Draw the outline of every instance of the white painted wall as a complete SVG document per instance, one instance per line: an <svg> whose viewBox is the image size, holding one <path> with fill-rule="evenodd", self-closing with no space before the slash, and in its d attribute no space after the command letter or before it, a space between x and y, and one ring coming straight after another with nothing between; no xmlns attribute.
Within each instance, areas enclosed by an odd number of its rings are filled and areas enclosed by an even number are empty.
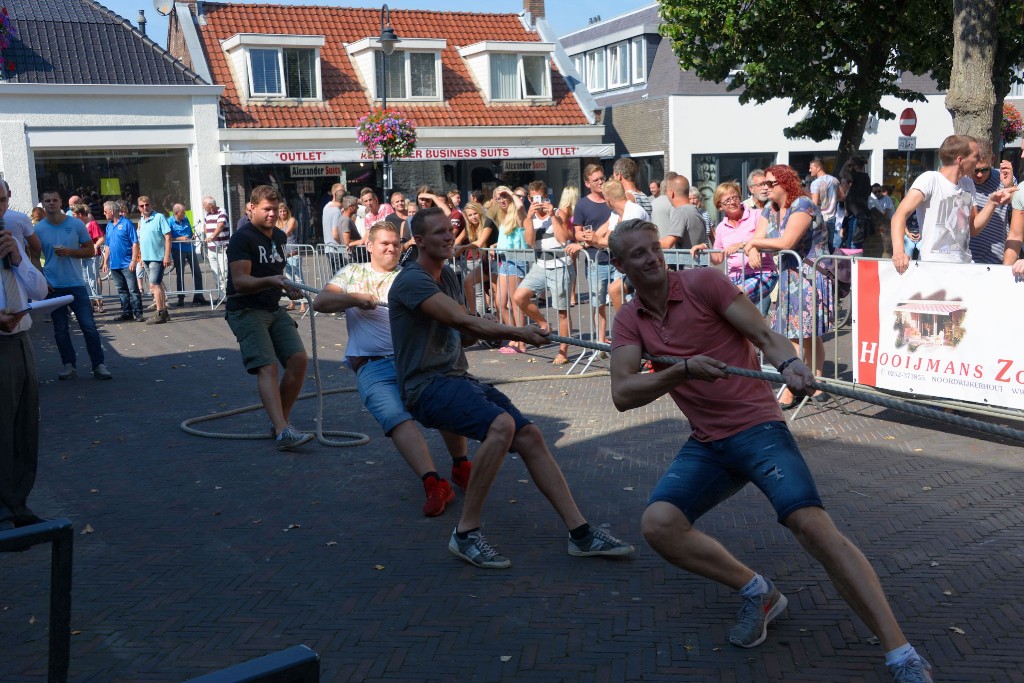
<svg viewBox="0 0 1024 683"><path fill-rule="evenodd" d="M692 156L703 154L750 153L776 153L778 163L788 163L790 152L835 152L840 138L818 142L809 139L791 140L784 136L783 129L801 120L803 112L789 113L790 100L775 100L762 104L741 105L736 96L673 96L669 102L669 165L671 169L687 175L692 167ZM882 105L896 114L897 119L879 122L877 133L866 133L861 149L872 152L868 173L874 179L881 178L883 171L883 150L896 150L900 134L898 116L908 105L916 111L919 124L915 133L918 149L937 149L945 137L953 133L952 120L944 105L944 95L932 95L924 102L906 102L891 97L883 98Z"/></svg>
<svg viewBox="0 0 1024 683"><path fill-rule="evenodd" d="M223 201L218 138L218 99L222 90L221 86L142 86L39 86L11 84L0 86L0 167L13 191L12 207L25 212L36 204L35 149L105 149L187 148L190 160L190 202L197 211L203 194L211 194Z"/></svg>

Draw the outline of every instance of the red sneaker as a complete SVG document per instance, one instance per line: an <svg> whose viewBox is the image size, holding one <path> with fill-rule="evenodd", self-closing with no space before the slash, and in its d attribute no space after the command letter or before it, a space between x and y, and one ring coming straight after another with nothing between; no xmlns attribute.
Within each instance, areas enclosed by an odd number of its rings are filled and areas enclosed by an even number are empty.
<svg viewBox="0 0 1024 683"><path fill-rule="evenodd" d="M431 517L440 515L445 511L447 504L453 500L455 496L447 480L441 479L430 478L423 482L427 498L423 507L423 514Z"/></svg>
<svg viewBox="0 0 1024 683"><path fill-rule="evenodd" d="M469 459L461 462L457 465L453 463L451 474L451 481L464 491L468 488L468 484L470 479L472 467Z"/></svg>

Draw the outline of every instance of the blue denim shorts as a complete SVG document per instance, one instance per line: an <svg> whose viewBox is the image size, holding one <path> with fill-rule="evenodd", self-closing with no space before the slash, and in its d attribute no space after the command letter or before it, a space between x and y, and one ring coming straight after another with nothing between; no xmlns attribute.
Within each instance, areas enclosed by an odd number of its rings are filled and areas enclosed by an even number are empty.
<svg viewBox="0 0 1024 683"><path fill-rule="evenodd" d="M525 277L527 271L528 263L525 261L519 261L507 259L500 263L498 274L508 276L515 276L521 278Z"/></svg>
<svg viewBox="0 0 1024 683"><path fill-rule="evenodd" d="M154 286L162 284L162 279L164 272L164 265L162 261L145 261L149 283Z"/></svg>
<svg viewBox="0 0 1024 683"><path fill-rule="evenodd" d="M422 425L483 442L493 421L504 412L514 417L516 433L532 422L520 413L507 396L489 384L482 383L474 378L465 376L454 377L438 376L422 392L416 405L410 407L411 413Z"/></svg>
<svg viewBox="0 0 1024 683"><path fill-rule="evenodd" d="M393 358L389 357L365 363L357 372L357 389L362 400L367 409L379 423L386 435L390 436L392 430L403 422L413 419L412 415L406 410L402 402L398 386L396 369Z"/></svg>
<svg viewBox="0 0 1024 683"><path fill-rule="evenodd" d="M589 263L588 277L593 306L604 306L607 302L607 295L611 272L612 267L608 264Z"/></svg>
<svg viewBox="0 0 1024 683"><path fill-rule="evenodd" d="M648 503L666 502L676 506L693 523L709 510L738 492L748 483L752 483L762 491L773 505L780 523L796 510L806 507L823 507L813 479L792 435L785 423L773 421L754 426L725 439L709 442L701 442L691 437L683 446L652 492Z"/></svg>

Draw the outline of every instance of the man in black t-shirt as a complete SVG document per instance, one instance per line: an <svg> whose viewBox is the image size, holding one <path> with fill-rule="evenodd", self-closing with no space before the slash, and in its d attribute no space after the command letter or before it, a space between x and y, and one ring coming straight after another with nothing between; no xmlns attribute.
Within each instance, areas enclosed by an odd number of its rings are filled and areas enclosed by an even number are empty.
<svg viewBox="0 0 1024 683"><path fill-rule="evenodd" d="M872 234L872 223L869 204L871 189L871 180L866 171L866 160L862 157L856 156L851 158L840 172L840 184L838 190L839 200L844 202L846 214L842 228L842 244L844 248L862 249L865 239Z"/></svg>
<svg viewBox="0 0 1024 683"><path fill-rule="evenodd" d="M598 341L607 340L607 312L606 301L611 272L611 267L607 252L591 245L594 239L594 233L607 222L612 212L604 198L602 189L605 178L603 167L599 164L589 164L584 168L583 177L585 187L590 191L588 195L580 198L574 210L573 219L576 241L584 247L588 257L587 265L591 305L598 313Z"/></svg>
<svg viewBox="0 0 1024 683"><path fill-rule="evenodd" d="M248 205L248 218L230 239L227 251L229 270L227 285L226 319L239 344L244 364L248 372L257 376L259 393L263 406L272 422L278 450L291 450L311 440L315 435L298 431L288 423L288 418L302 387L308 360L302 341L297 332L297 325L279 303L283 291L291 300L302 297L300 290L285 286L284 275L286 234L276 227L277 209L281 199L278 191L266 184L253 188ZM278 360L286 369L278 384Z"/></svg>

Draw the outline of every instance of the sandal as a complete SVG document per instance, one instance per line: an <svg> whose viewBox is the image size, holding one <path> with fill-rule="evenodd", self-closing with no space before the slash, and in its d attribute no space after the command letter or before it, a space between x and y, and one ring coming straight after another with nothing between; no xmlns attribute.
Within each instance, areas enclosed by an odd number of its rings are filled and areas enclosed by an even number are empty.
<svg viewBox="0 0 1024 683"><path fill-rule="evenodd" d="M499 353L510 355L514 355L520 353L520 351L514 347L510 345L505 345L507 346L503 346L499 349Z"/></svg>
<svg viewBox="0 0 1024 683"><path fill-rule="evenodd" d="M559 352L553 360L551 364L558 365L564 365L570 363L568 358L563 352Z"/></svg>

